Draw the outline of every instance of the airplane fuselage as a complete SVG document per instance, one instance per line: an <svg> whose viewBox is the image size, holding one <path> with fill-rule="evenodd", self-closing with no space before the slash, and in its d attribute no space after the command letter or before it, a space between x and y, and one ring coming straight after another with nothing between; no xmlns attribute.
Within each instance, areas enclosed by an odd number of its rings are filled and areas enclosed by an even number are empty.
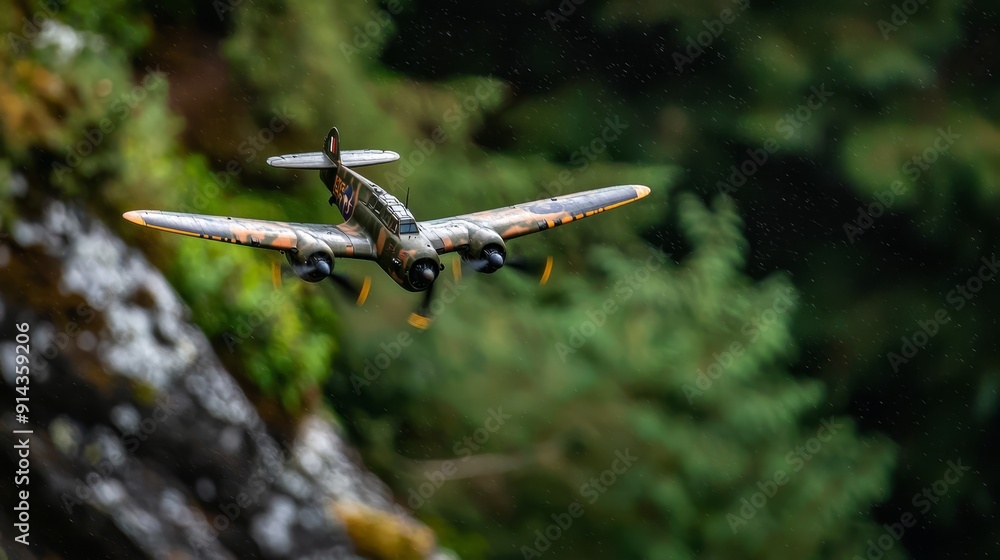
<svg viewBox="0 0 1000 560"><path fill-rule="evenodd" d="M337 206L348 225L359 227L371 240L373 249L373 260L396 282L405 289L416 292L428 289L442 268L438 254L427 237L420 231L414 218L401 202L394 196L348 167L341 165L334 169L321 170L321 179L331 193L330 203Z"/></svg>

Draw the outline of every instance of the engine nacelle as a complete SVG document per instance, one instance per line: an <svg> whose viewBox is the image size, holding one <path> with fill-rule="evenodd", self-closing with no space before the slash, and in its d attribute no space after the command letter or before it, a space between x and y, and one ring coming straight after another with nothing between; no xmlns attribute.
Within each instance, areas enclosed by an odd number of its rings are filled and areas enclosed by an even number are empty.
<svg viewBox="0 0 1000 560"><path fill-rule="evenodd" d="M409 286L406 288L414 291L422 291L428 289L436 279L441 268L440 262L435 258L422 257L418 259L409 266L405 273Z"/></svg>
<svg viewBox="0 0 1000 560"><path fill-rule="evenodd" d="M471 265L476 271L489 274L493 273L502 268L506 260L506 247L502 238L495 231L482 229L474 233L470 239L468 248L462 255L463 260Z"/></svg>
<svg viewBox="0 0 1000 560"><path fill-rule="evenodd" d="M299 278L305 281L313 283L319 282L327 278L332 273L334 266L334 257L327 250L316 250L306 256L302 251L294 252L290 251L286 252L287 259L293 270Z"/></svg>

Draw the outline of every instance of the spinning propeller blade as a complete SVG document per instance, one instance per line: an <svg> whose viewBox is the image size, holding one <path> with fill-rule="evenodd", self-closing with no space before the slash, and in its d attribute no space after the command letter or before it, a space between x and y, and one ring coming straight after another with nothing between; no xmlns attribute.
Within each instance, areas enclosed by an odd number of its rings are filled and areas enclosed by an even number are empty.
<svg viewBox="0 0 1000 560"><path fill-rule="evenodd" d="M474 271L479 272L489 264L501 264L505 268L509 268L525 274L539 277L539 285L545 285L551 277L554 261L553 256L548 256L542 261L526 257L513 257L499 263L491 263L485 259L461 260L457 257L453 266L453 274L456 282L460 281L462 276L461 268L465 266Z"/></svg>
<svg viewBox="0 0 1000 560"><path fill-rule="evenodd" d="M322 261L318 261L315 265L315 269L335 283L340 290L351 298L355 300L356 305L360 307L365 303L371 288L371 276L365 276L362 285L359 287L346 275L332 271L329 263ZM271 276L272 284L275 289L279 289L283 287L282 270L282 266L279 260L276 259L272 261Z"/></svg>
<svg viewBox="0 0 1000 560"><path fill-rule="evenodd" d="M416 310L408 317L408 324L418 329L423 330L428 328L432 320L430 313L430 309L433 298L434 283L431 283L429 287L425 290L423 300Z"/></svg>
<svg viewBox="0 0 1000 560"><path fill-rule="evenodd" d="M508 260L506 266L510 267L523 273L531 275L539 276L539 285L545 285L551 276L554 260L552 256L547 256L544 261L540 261L523 257L516 257Z"/></svg>
<svg viewBox="0 0 1000 560"><path fill-rule="evenodd" d="M271 273L272 285L274 289L280 289L283 284L281 273L281 262L277 259L273 259L271 266Z"/></svg>
<svg viewBox="0 0 1000 560"><path fill-rule="evenodd" d="M371 276L365 276L362 286L358 287L350 278L343 274L332 272L328 276L330 280L334 282L344 293L355 300L355 304L360 307L364 304L370 291L371 283Z"/></svg>

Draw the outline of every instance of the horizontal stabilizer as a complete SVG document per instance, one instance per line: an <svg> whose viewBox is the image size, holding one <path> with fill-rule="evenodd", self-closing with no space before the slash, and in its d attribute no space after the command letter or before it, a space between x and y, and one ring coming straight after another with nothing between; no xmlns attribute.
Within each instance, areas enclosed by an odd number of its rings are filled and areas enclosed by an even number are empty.
<svg viewBox="0 0 1000 560"><path fill-rule="evenodd" d="M322 152L312 152L269 157L266 162L273 167L301 169L318 169L335 168L337 165Z"/></svg>
<svg viewBox="0 0 1000 560"><path fill-rule="evenodd" d="M349 150L345 151L341 151L341 160L344 165L348 167L360 167L388 163L393 162L399 159L400 155L394 151L380 150Z"/></svg>
<svg viewBox="0 0 1000 560"><path fill-rule="evenodd" d="M322 152L312 152L306 153L292 154L268 158L267 163L274 167L300 169L320 169L335 168L337 164ZM377 150L348 150L340 152L341 160L346 167L360 167L393 162L400 158L399 154L393 151Z"/></svg>

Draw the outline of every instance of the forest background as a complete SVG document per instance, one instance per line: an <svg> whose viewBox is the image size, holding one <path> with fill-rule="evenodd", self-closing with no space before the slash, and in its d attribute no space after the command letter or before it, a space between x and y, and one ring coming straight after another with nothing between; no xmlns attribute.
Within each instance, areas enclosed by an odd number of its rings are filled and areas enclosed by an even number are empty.
<svg viewBox="0 0 1000 560"><path fill-rule="evenodd" d="M994 334L1000 290L995 279L1000 208L1000 90L994 62L1000 58L996 7L982 0L880 3L572 0L483 3L425 0L315 3L298 0L183 2L15 2L0 13L0 103L4 231L17 219L20 177L36 189L84 204L165 272L220 355L273 426L290 425L305 410L328 409L373 469L441 542L464 558L931 558L996 554L997 473L988 434L998 430L999 351ZM331 125L340 127L344 149L390 149L402 160L363 172L409 204L418 219L436 218L614 184L648 184L653 194L638 204L509 244L511 255L555 256L555 274L547 286L509 270L447 286L433 327L422 334L404 324L420 297L400 291L370 263L339 261L336 270L375 281L367 306L357 310L331 284L302 284L286 269L279 287L272 282L273 254L144 231L119 219L124 210L150 208L305 222L338 222L316 173L270 169L267 156L315 150Z"/></svg>

